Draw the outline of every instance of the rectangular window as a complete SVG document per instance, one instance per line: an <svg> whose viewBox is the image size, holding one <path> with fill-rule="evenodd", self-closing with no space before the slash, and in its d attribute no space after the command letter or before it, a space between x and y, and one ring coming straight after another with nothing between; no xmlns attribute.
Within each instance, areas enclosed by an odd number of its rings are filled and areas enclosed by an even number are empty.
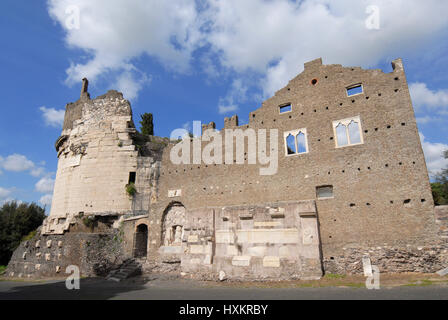
<svg viewBox="0 0 448 320"><path fill-rule="evenodd" d="M300 129L284 133L285 149L286 153L285 151L286 156L298 155L301 154L308 153L307 133L306 129Z"/></svg>
<svg viewBox="0 0 448 320"><path fill-rule="evenodd" d="M292 110L292 106L291 104L287 104L287 105L280 106L279 108L280 110L280 114L287 113L287 112L291 112Z"/></svg>
<svg viewBox="0 0 448 320"><path fill-rule="evenodd" d="M364 93L363 92L363 88L362 84L358 84L347 88L347 96L352 96L356 95Z"/></svg>
<svg viewBox="0 0 448 320"><path fill-rule="evenodd" d="M333 186L320 186L316 188L317 199L325 199L334 198L333 190Z"/></svg>
<svg viewBox="0 0 448 320"><path fill-rule="evenodd" d="M136 180L136 172L130 172L129 175L129 179L128 184L132 184L131 183L135 184Z"/></svg>
<svg viewBox="0 0 448 320"><path fill-rule="evenodd" d="M337 148L346 146L363 144L364 143L362 134L362 130L361 121L359 116L355 117L336 121L333 122L333 126L336 144Z"/></svg>

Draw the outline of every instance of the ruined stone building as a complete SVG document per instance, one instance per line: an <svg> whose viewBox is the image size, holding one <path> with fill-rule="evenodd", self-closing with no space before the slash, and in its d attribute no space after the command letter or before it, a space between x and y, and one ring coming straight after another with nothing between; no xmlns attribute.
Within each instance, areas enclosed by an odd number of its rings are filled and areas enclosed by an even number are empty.
<svg viewBox="0 0 448 320"><path fill-rule="evenodd" d="M278 167L275 174L260 175L260 169L268 166L251 162L248 137L242 158L231 152L231 161L224 164L198 162L175 164L169 156L181 142L162 138L142 136L135 128L130 103L114 90L94 99L90 98L85 79L80 100L67 105L63 130L55 145L59 161L51 212L36 238L21 245L16 251L8 268L9 276L36 277L63 274L68 265L78 265L84 275L104 275L128 258L138 258L145 270L169 271L176 270L184 275L215 279L221 274L229 278L260 279L315 279L326 273L362 273L362 258L367 256L384 272L435 272L447 262L445 226L439 224L448 213L434 208L429 179L405 74L401 58L392 62L393 72L327 65L318 59L305 64L304 70L258 109L250 113L248 124L240 126L237 115L224 120L224 129L215 132L215 123L204 125L202 129L225 138L228 129L267 131L266 155L275 151L269 147L278 139ZM205 148L208 143L196 135L187 141ZM268 134L277 128L277 136Z"/></svg>

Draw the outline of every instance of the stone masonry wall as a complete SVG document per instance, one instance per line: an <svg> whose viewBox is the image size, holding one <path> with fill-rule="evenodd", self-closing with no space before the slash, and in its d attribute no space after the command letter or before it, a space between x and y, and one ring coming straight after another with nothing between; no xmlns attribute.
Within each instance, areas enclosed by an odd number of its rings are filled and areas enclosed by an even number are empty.
<svg viewBox="0 0 448 320"><path fill-rule="evenodd" d="M23 242L15 251L7 268L6 276L13 278L33 278L56 277L66 277L66 271L67 267L73 265L79 267L81 277L88 277L105 276L114 267L121 264L124 259L120 234L118 230L110 233L82 233L70 232L63 235L46 235L40 234L31 240Z"/></svg>
<svg viewBox="0 0 448 320"><path fill-rule="evenodd" d="M388 73L378 70L366 70L356 67L343 67L339 65L323 65L319 59L305 64L305 70L271 98L263 103L262 107L250 113L248 125L238 126L237 116L225 120L225 128L278 129L279 163L278 173L271 176L260 176L260 165L248 165L246 148L245 163L228 165L205 164L175 165L170 161L170 151L172 145L164 151L159 182L159 198L151 205L150 220L161 221L164 211L174 201L181 203L188 211L207 206L217 207L236 206L303 200L316 200L323 256L325 261L343 254L345 248L352 245L367 248L387 245L396 248L408 245L419 247L436 243L437 231L434 216L434 208L428 175L403 66L401 59L393 61L393 71ZM333 122L359 116L363 143L351 146L337 147ZM303 128L307 131L308 153L290 156L285 155L284 133ZM152 250L156 253L161 244L161 228L154 228L150 234ZM334 197L325 199L317 199L316 190L318 186L333 186ZM363 84L363 93L351 97L347 96L347 88L356 84ZM279 107L291 103L292 111L280 114ZM211 122L204 129L215 127ZM220 132L225 140L225 130Z"/></svg>
<svg viewBox="0 0 448 320"><path fill-rule="evenodd" d="M92 100L84 98L72 105L67 105L67 110L74 108L81 109L81 115L76 118L72 118L72 113L66 112L66 122L74 121L70 127L67 123L64 127L62 139L58 140L57 148L59 160L50 219L63 218L81 213L88 215L131 214L135 211L148 211L150 195L149 181L151 173L152 159L148 157L139 157L139 153L133 141L133 136L136 132L132 118L132 112L129 102L123 99L122 94L111 90L105 95ZM125 187L129 182L130 172L138 172L141 178L137 184L140 196L136 199L132 199L126 192Z"/></svg>

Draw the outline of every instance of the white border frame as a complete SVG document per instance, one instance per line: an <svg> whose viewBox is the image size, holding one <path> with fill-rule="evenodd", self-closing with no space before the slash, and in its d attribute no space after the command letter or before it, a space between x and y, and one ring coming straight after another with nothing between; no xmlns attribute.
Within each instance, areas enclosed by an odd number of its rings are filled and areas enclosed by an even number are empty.
<svg viewBox="0 0 448 320"><path fill-rule="evenodd" d="M359 115L354 117L353 117L335 121L333 121L333 131L335 140L335 144L336 148L341 148L353 146L360 145L364 144L364 142L362 126L361 120ZM361 142L352 144L350 140L350 136L348 130L348 126L352 121L357 122L359 126L359 129ZM347 145L339 146L338 143L337 131L336 129L339 124L343 124L346 128L347 141L348 143Z"/></svg>
<svg viewBox="0 0 448 320"><path fill-rule="evenodd" d="M292 131L284 132L283 138L283 142L285 145L285 156L288 157L298 156L302 155L307 154L309 153L308 136L306 127L301 129L293 130ZM298 150L299 152L297 137L302 132L305 136L306 152L299 153ZM288 147L287 140L286 140L289 135L293 136L295 141L296 153L292 154L288 154Z"/></svg>

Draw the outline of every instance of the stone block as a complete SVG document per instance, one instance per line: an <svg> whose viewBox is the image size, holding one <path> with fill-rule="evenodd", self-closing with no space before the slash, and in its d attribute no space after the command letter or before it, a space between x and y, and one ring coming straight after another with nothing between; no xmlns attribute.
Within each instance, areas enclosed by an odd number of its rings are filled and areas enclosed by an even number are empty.
<svg viewBox="0 0 448 320"><path fill-rule="evenodd" d="M47 246L47 248L51 248L52 244L52 240L48 240L46 244Z"/></svg>
<svg viewBox="0 0 448 320"><path fill-rule="evenodd" d="M201 264L201 259L197 258L193 258L195 259L190 259L190 264L197 265L197 264Z"/></svg>
<svg viewBox="0 0 448 320"><path fill-rule="evenodd" d="M180 189L176 190L169 190L168 192L168 196L169 198L180 197L182 196L182 190Z"/></svg>
<svg viewBox="0 0 448 320"><path fill-rule="evenodd" d="M265 255L267 248L268 247L262 246L259 246L255 247L251 247L247 249L247 251L248 255L257 257L261 257L265 256Z"/></svg>
<svg viewBox="0 0 448 320"><path fill-rule="evenodd" d="M164 246L160 248L161 253L168 254L179 254L183 253L182 246Z"/></svg>
<svg viewBox="0 0 448 320"><path fill-rule="evenodd" d="M263 266L266 267L279 268L280 266L280 259L279 257L271 256L265 256L263 260Z"/></svg>
<svg viewBox="0 0 448 320"><path fill-rule="evenodd" d="M278 221L269 221L265 222L254 222L254 227L259 227L263 228L272 227L277 227L282 226L282 223Z"/></svg>
<svg viewBox="0 0 448 320"><path fill-rule="evenodd" d="M249 256L234 256L232 260L232 265L235 266L239 266L243 267L250 266L251 257Z"/></svg>
<svg viewBox="0 0 448 320"><path fill-rule="evenodd" d="M238 243L246 243L261 244L265 243L278 244L283 243L287 244L290 243L294 244L298 243L299 239L299 234L297 229L254 229L250 230L238 230L237 235Z"/></svg>
<svg viewBox="0 0 448 320"><path fill-rule="evenodd" d="M187 242L191 243L195 243L199 241L199 239L198 235L189 235L187 239Z"/></svg>
<svg viewBox="0 0 448 320"><path fill-rule="evenodd" d="M282 257L290 257L290 251L288 247L287 246L283 246L279 248L279 256Z"/></svg>
<svg viewBox="0 0 448 320"><path fill-rule="evenodd" d="M190 245L189 247L191 255L192 254L203 254L204 252L204 246L202 245Z"/></svg>
<svg viewBox="0 0 448 320"><path fill-rule="evenodd" d="M227 249L226 252L227 256L234 256L238 255L238 249L233 245L229 245L228 247L227 245Z"/></svg>
<svg viewBox="0 0 448 320"><path fill-rule="evenodd" d="M218 230L215 232L216 238L216 243L226 243L230 244L234 243L235 234L231 231L225 230Z"/></svg>

